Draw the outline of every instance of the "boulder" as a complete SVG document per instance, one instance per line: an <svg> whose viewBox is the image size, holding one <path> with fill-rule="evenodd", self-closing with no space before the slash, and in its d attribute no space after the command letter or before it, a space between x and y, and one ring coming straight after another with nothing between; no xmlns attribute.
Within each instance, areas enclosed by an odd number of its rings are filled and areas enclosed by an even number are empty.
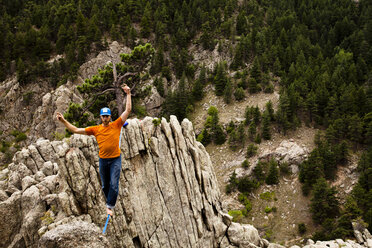
<svg viewBox="0 0 372 248"><path fill-rule="evenodd" d="M270 158L274 158L280 162L284 162L289 164L293 173L298 173L298 165L304 161L308 156L309 152L307 148L299 146L296 142L289 140L283 140L280 144L274 151L268 150L262 152L259 159L262 160L269 160Z"/></svg>
<svg viewBox="0 0 372 248"><path fill-rule="evenodd" d="M103 235L101 230L94 224L81 221L76 221L66 224L60 225L54 229L45 233L41 238L39 242L39 248L61 248L70 247L103 248L109 248L110 244L105 236Z"/></svg>

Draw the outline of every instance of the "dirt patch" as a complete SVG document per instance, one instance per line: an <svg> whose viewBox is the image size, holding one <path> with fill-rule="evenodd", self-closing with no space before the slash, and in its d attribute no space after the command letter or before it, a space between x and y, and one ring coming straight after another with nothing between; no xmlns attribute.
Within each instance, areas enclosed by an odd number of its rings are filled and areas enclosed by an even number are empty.
<svg viewBox="0 0 372 248"><path fill-rule="evenodd" d="M197 134L204 128L205 121L207 117L207 111L209 107L214 106L218 109L220 123L224 124L228 124L232 120L240 120L244 119L245 112L246 106L258 106L262 112L265 108L266 103L270 100L273 104L273 108L276 109L279 103L279 95L277 91L271 94L262 93L252 94L246 93L246 96L244 100L239 102L233 101L229 104L225 103L222 97L216 97L213 86L208 85L205 90L205 95L203 99L199 102L195 104L195 108L193 113L189 117L192 121Z"/></svg>

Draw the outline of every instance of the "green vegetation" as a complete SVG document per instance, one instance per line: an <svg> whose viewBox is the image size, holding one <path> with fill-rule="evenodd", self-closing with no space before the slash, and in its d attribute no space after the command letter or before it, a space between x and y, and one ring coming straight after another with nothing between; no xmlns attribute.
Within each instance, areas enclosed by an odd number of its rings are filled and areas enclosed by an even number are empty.
<svg viewBox="0 0 372 248"><path fill-rule="evenodd" d="M249 213L252 209L252 205L251 201L247 198L246 194L239 194L239 197L238 198L241 203L245 206L245 208L243 212L246 217L248 212Z"/></svg>
<svg viewBox="0 0 372 248"><path fill-rule="evenodd" d="M17 130L13 130L11 133L11 136L12 134L15 138L15 140L17 143L23 141L27 139L27 135L24 133Z"/></svg>
<svg viewBox="0 0 372 248"><path fill-rule="evenodd" d="M260 194L260 199L267 201L273 201L275 198L275 192L270 192L268 191Z"/></svg>
<svg viewBox="0 0 372 248"><path fill-rule="evenodd" d="M270 241L273 234L273 230L269 229L265 231L264 238Z"/></svg>
<svg viewBox="0 0 372 248"><path fill-rule="evenodd" d="M241 166L246 169L249 168L250 165L248 160L244 160Z"/></svg>
<svg viewBox="0 0 372 248"><path fill-rule="evenodd" d="M228 195L230 193L237 189L239 192L244 193L248 193L259 187L259 182L258 182L254 179L250 178L249 176L245 176L240 178L237 178L236 175L235 170L231 175L229 181L229 182L226 186L225 190Z"/></svg>
<svg viewBox="0 0 372 248"><path fill-rule="evenodd" d="M235 151L240 147L244 146L246 134L245 133L244 124L242 123L240 123L237 128L236 130L235 127L234 127L229 130L231 130L229 134L229 146L231 150Z"/></svg>
<svg viewBox="0 0 372 248"><path fill-rule="evenodd" d="M208 109L208 116L205 123L205 127L202 132L202 133L198 135L197 140L205 145L212 141L216 144L219 145L223 144L226 140L226 135L222 127L219 123L218 111L216 107L212 106Z"/></svg>
<svg viewBox="0 0 372 248"><path fill-rule="evenodd" d="M65 139L65 135L62 133L60 133L56 131L56 132L53 133L53 136L55 140L59 140L59 141L63 140L64 137Z"/></svg>
<svg viewBox="0 0 372 248"><path fill-rule="evenodd" d="M247 152L246 157L249 158L255 156L257 153L258 147L253 144L249 144L247 148Z"/></svg>
<svg viewBox="0 0 372 248"><path fill-rule="evenodd" d="M232 210L228 211L228 214L233 217L233 221L235 222L239 222L244 216L243 215L242 210Z"/></svg>
<svg viewBox="0 0 372 248"><path fill-rule="evenodd" d="M161 119L159 118L154 118L152 122L154 125L155 126L159 126L161 123Z"/></svg>
<svg viewBox="0 0 372 248"><path fill-rule="evenodd" d="M274 184L278 184L279 182L279 174L278 163L273 159L271 159L269 165L269 170L267 176L265 180L266 183L270 185Z"/></svg>
<svg viewBox="0 0 372 248"><path fill-rule="evenodd" d="M44 216L41 217L41 221L45 223L47 225L49 225L53 223L54 222L54 218L51 216L51 212L50 211L46 211L44 215Z"/></svg>
<svg viewBox="0 0 372 248"><path fill-rule="evenodd" d="M306 233L307 229L304 223L300 223L299 225L298 223L298 231L300 235L302 235Z"/></svg>
<svg viewBox="0 0 372 248"><path fill-rule="evenodd" d="M291 174L291 170L289 164L286 162L281 162L283 163L279 163L279 168L281 176L282 175L286 175Z"/></svg>
<svg viewBox="0 0 372 248"><path fill-rule="evenodd" d="M267 206L267 208L266 206L264 211L266 212L264 213L270 213L274 210L272 208Z"/></svg>
<svg viewBox="0 0 372 248"><path fill-rule="evenodd" d="M262 114L258 106L246 107L244 124L248 127L248 134L239 126L227 130L230 147L234 150L244 146L246 134L250 141L260 145L262 140L270 140L275 130L285 134L303 124L317 127L323 131L316 140L316 147L300 166L300 176L303 193L312 197L314 208L320 199L331 199L332 206L326 206L324 211L336 210L338 204L327 182L335 178L338 167L347 163L350 153L359 149L365 151L359 162L360 179L348 200L348 205L330 215L321 211L314 214L314 220L325 229L314 236L319 238L342 237L349 235L350 226L346 224L350 219L361 217L372 227L371 185L372 107L372 20L372 2L368 0L353 1L347 0L323 1L254 0L240 1L234 0L180 1L130 1L126 0L76 1L25 0L21 1L2 1L0 11L0 82L15 71L22 87L41 78L49 81L52 87L56 87L76 78L79 66L85 62L87 57L107 48L108 40L116 40L132 49L132 53L121 55L122 62L116 65L118 75L127 75L125 82L137 91L138 99L134 100L133 112L139 117L147 115L140 98L148 94L151 86L142 91L141 82L152 79L159 94L165 98L161 115L167 117L173 114L181 120L189 115L195 102L203 98L205 85L209 83L213 84L216 96L221 96L228 105L234 98L239 101L247 95L263 91L267 93L273 92L274 86L280 88L279 106L274 114L272 103L268 103ZM112 85L114 65L109 64L78 88L87 100L82 106L72 102L65 117L78 127L96 124L85 111L90 110L97 118L96 110L109 104L113 111L113 118L117 117L120 108L117 99L118 85ZM269 165L260 164L255 167L254 178L231 178L228 189L248 192L264 181L269 184L277 184L279 179L278 165L271 161ZM197 139L205 145L211 142L222 145L226 139L226 134L218 120L218 112L209 113L205 127ZM231 57L231 63L219 60L210 72L205 65L196 64L190 51L191 45L197 49L214 50ZM14 133L15 141L19 142L28 138L24 133ZM0 149L9 157L9 144L2 141ZM27 92L23 97L25 105L32 100L33 94ZM281 175L287 172L285 164L279 164ZM63 56L53 62L46 62L58 54ZM253 156L255 152L252 145L246 156ZM0 108L0 113L4 113L4 108Z"/></svg>

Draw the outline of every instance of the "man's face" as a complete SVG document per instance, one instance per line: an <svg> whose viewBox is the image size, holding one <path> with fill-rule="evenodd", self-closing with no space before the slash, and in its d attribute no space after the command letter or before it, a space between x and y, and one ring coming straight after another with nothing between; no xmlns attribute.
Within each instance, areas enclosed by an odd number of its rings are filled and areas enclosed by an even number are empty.
<svg viewBox="0 0 372 248"><path fill-rule="evenodd" d="M101 120L104 125L108 125L111 119L111 116L109 115L101 115L100 118L101 116Z"/></svg>

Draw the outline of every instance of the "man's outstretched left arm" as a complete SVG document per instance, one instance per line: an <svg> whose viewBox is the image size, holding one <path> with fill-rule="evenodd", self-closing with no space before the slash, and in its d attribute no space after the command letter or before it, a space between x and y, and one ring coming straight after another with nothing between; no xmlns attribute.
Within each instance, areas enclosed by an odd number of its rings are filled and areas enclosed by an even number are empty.
<svg viewBox="0 0 372 248"><path fill-rule="evenodd" d="M125 84L122 87L123 91L125 92L127 97L126 100L126 108L124 112L120 116L124 124L127 119L130 113L132 108L131 97L131 92L129 87Z"/></svg>

